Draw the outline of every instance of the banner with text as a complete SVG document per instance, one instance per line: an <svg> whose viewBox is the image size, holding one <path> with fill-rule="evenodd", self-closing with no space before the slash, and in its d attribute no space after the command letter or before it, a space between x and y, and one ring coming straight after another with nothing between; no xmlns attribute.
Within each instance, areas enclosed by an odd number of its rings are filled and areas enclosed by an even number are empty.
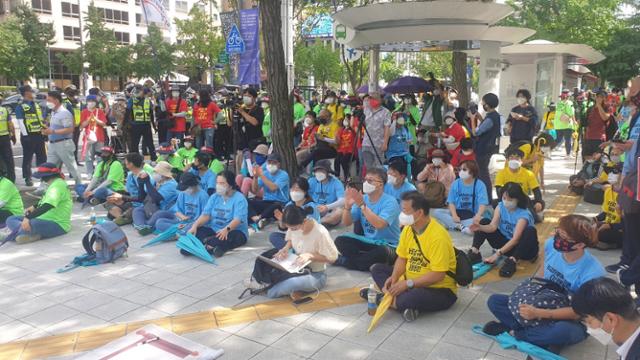
<svg viewBox="0 0 640 360"><path fill-rule="evenodd" d="M240 10L239 14L240 22L240 32L245 45L244 52L240 54L240 59L238 73L238 85L247 85L260 84L260 59L259 36L259 8L251 8L253 9Z"/></svg>

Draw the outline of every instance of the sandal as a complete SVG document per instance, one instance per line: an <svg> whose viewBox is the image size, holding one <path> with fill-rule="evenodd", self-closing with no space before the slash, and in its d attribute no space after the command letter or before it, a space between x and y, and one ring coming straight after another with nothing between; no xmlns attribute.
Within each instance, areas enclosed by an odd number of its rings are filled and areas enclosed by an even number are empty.
<svg viewBox="0 0 640 360"><path fill-rule="evenodd" d="M516 263L514 259L510 257L506 259L505 259L501 268L500 267L499 276L502 277L509 278L513 276L516 271Z"/></svg>

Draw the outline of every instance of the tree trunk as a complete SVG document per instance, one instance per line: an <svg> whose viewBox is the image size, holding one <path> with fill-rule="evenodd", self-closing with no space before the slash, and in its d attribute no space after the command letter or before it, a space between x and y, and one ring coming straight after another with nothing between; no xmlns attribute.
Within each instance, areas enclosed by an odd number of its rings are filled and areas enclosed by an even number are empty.
<svg viewBox="0 0 640 360"><path fill-rule="evenodd" d="M467 53L460 51L465 49L466 41L453 41L452 71L453 69L452 80L453 86L458 92L458 99L461 107L467 107L470 100L470 96L467 81Z"/></svg>
<svg viewBox="0 0 640 360"><path fill-rule="evenodd" d="M260 12L263 40L266 52L265 61L268 81L267 90L271 100L270 105L272 124L272 139L274 150L282 156L282 168L288 172L290 179L294 179L298 173L298 168L293 141L294 137L293 116L293 102L288 90L287 75L281 29L281 1L260 1Z"/></svg>

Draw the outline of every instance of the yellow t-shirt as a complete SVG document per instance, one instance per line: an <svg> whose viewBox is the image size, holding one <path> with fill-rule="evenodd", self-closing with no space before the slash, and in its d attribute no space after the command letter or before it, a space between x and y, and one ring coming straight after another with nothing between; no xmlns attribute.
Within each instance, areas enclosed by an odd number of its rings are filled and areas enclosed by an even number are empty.
<svg viewBox="0 0 640 360"><path fill-rule="evenodd" d="M534 174L529 170L525 168L520 167L518 171L514 173L507 166L496 174L495 182L495 186L503 187L506 184L510 182L518 183L522 188L525 194L530 194L530 191L540 186Z"/></svg>
<svg viewBox="0 0 640 360"><path fill-rule="evenodd" d="M322 137L328 138L331 139L335 139L335 137L336 133L339 128L338 122L334 121L330 121L329 124L324 125L320 125L317 130L317 134L318 134Z"/></svg>
<svg viewBox="0 0 640 360"><path fill-rule="evenodd" d="M612 190L610 186L605 189L604 194L604 200L602 205L602 209L605 214L605 222L608 224L616 224L621 222L621 217L618 209L617 208L617 201L618 193Z"/></svg>
<svg viewBox="0 0 640 360"><path fill-rule="evenodd" d="M555 117L555 111L547 111L544 116L545 126L545 130L550 130L554 128L554 124L553 124Z"/></svg>
<svg viewBox="0 0 640 360"><path fill-rule="evenodd" d="M531 157L533 153L533 145L528 143L521 146L517 148L524 153L523 161L528 161ZM530 167L532 164L527 165ZM507 166L507 164L504 165Z"/></svg>
<svg viewBox="0 0 640 360"><path fill-rule="evenodd" d="M436 221L432 219L424 232L417 237L424 255L424 257L420 251L416 243L411 226L405 226L400 236L399 243L396 252L398 256L407 260L405 275L407 279L416 279L432 271L441 272L452 271L454 274L456 270L456 259L452 241L448 231ZM448 288L455 292L458 290L454 279L447 274L443 280L430 286L433 288ZM429 261L425 260L425 255Z"/></svg>
<svg viewBox="0 0 640 360"><path fill-rule="evenodd" d="M337 124L341 123L345 116L344 113L344 109L341 105L337 104L331 104L326 106L326 109L331 113L332 117L331 116L332 121L336 123Z"/></svg>

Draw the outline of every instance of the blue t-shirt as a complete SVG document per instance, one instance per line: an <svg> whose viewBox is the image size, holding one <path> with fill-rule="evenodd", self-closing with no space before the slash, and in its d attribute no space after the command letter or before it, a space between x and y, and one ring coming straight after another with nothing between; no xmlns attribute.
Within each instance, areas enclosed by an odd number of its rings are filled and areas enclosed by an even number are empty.
<svg viewBox="0 0 640 360"><path fill-rule="evenodd" d="M385 193L392 196L396 199L398 203L400 203L402 194L406 192L417 190L416 189L414 185L410 183L405 179L404 183L398 188L388 183L385 184L384 189L384 193Z"/></svg>
<svg viewBox="0 0 640 360"><path fill-rule="evenodd" d="M289 176L287 172L279 168L275 174L271 174L266 168L266 162L262 167L262 169L264 174L271 182L275 183L278 187L275 191L271 191L264 183L261 178L258 179L258 183L259 187L263 188L264 192L263 200L268 201L275 201L283 203L287 203L289 200Z"/></svg>
<svg viewBox="0 0 640 360"><path fill-rule="evenodd" d="M447 202L450 204L454 204L457 210L468 210L476 214L480 206L489 204L486 186L484 182L476 179L471 185L465 185L462 179L458 178L453 182L449 191ZM475 186L475 197L474 195L474 185ZM475 205L473 200L475 198Z"/></svg>
<svg viewBox="0 0 640 360"><path fill-rule="evenodd" d="M210 216L209 227L216 232L223 229L227 226L235 219L239 219L240 225L235 229L244 233L248 239L248 226L247 222L248 212L248 204L247 200L242 193L238 191L234 191L233 195L227 199L218 194L215 194L210 197L204 209L204 214L208 214Z"/></svg>
<svg viewBox="0 0 640 360"><path fill-rule="evenodd" d="M628 140L634 140L634 144L625 154L625 158L623 168L622 175L625 176L632 172L636 170L636 163L637 159L635 157L637 150L640 137L640 117L634 125L634 127L630 129L629 133Z"/></svg>
<svg viewBox="0 0 640 360"><path fill-rule="evenodd" d="M579 289L581 285L590 280L596 278L606 276L606 273L601 263L587 250L584 251L584 255L574 263L567 263L563 257L562 253L556 250L553 245L555 239L551 238L546 241L544 252L544 278L552 281L560 285L571 293L575 293Z"/></svg>
<svg viewBox="0 0 640 360"><path fill-rule="evenodd" d="M378 230L371 224L367 220L362 214L362 210L358 206L354 205L351 210L351 214L353 222L360 221L364 232L364 236L373 240L384 240L390 245L397 246L400 230L398 217L401 211L398 203L393 196L383 193L380 199L375 203L371 203L368 195L364 195L364 201L367 207L369 208L377 215L387 222L388 226L382 229Z"/></svg>
<svg viewBox="0 0 640 360"><path fill-rule="evenodd" d="M139 194L139 184L138 177L132 173L134 172L129 171L126 178L125 184L125 188L128 194L134 198L138 198ZM145 165L143 171L148 172L146 173L150 175L153 173L153 169L149 165ZM138 202L132 202L133 207L142 206L142 203ZM152 185L156 185L154 179L150 176L149 179Z"/></svg>
<svg viewBox="0 0 640 360"><path fill-rule="evenodd" d="M531 213L528 209L524 209L517 207L513 212L509 212L501 201L498 206L500 213L500 219L498 229L502 235L504 235L507 239L511 239L517 223L521 218L527 221L527 226L534 226L534 221L533 217Z"/></svg>
<svg viewBox="0 0 640 360"><path fill-rule="evenodd" d="M171 180L164 182L157 190L163 198L159 205L160 210L169 210L174 204L176 200L178 194L177 187L177 182L172 179Z"/></svg>
<svg viewBox="0 0 640 360"><path fill-rule="evenodd" d="M387 159L404 156L409 153L409 143L413 138L406 126L401 127L396 129L394 134L390 136L387 150L386 155Z"/></svg>
<svg viewBox="0 0 640 360"><path fill-rule="evenodd" d="M313 213L307 215L307 218L311 218L315 220L319 223L321 222L320 218L320 214L317 208L318 205L315 202L311 201L312 202L308 202L303 205L303 209L308 207L313 209ZM291 201L289 201L285 206L285 208L290 205L295 204Z"/></svg>
<svg viewBox="0 0 640 360"><path fill-rule="evenodd" d="M191 168L189 170L190 173L199 177L200 179L200 187L206 192L210 189L215 189L216 185L216 176L209 168L202 176L198 170Z"/></svg>
<svg viewBox="0 0 640 360"><path fill-rule="evenodd" d="M314 177L310 177L308 181L309 185L309 193L316 203L322 205L327 205L335 202L344 197L344 185L336 177L331 175L326 183L321 183Z"/></svg>
<svg viewBox="0 0 640 360"><path fill-rule="evenodd" d="M185 215L189 217L188 221L194 221L202 214L209 199L208 195L205 190L200 189L196 194L191 194L186 191L180 191L177 196L177 200L173 207L172 206L172 211L176 212L180 212Z"/></svg>

